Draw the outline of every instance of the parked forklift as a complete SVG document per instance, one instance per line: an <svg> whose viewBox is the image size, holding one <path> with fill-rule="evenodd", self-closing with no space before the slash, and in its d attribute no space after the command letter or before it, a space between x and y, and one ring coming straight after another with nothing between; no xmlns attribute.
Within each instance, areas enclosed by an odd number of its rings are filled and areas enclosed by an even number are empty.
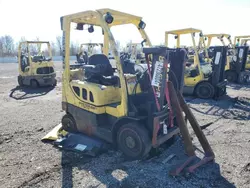
<svg viewBox="0 0 250 188"><path fill-rule="evenodd" d="M95 46L96 47L100 48L101 53L102 52L103 44L101 43L83 43L82 45L81 43L78 53L76 55L77 62L75 63L83 64L87 64L88 60L88 56L89 57L95 53L94 48L95 50ZM87 49L84 49L84 47L87 47Z"/></svg>
<svg viewBox="0 0 250 188"><path fill-rule="evenodd" d="M146 63L145 56L143 52L142 53L143 43L128 43L126 47L125 52L128 53L130 60L137 64L141 64Z"/></svg>
<svg viewBox="0 0 250 188"><path fill-rule="evenodd" d="M228 46L227 61L225 69L225 76L228 82L246 83L250 82L249 78L249 71L246 71L247 65L247 56L249 51L248 46L244 45L244 40L242 41L237 40L239 42L236 46L236 39L235 37L234 44L232 44L231 37L229 34L207 34L209 35L204 35L205 39L206 40L207 40L206 46L208 49L212 49L211 42L213 38L218 38L221 42L223 46ZM224 39L226 38L228 40L227 45Z"/></svg>
<svg viewBox="0 0 250 188"><path fill-rule="evenodd" d="M179 133L178 127L173 124L169 125L169 109L167 105L160 103L160 110L156 110L155 96L152 92L152 87L148 77L148 73L147 69L135 72L135 64L120 56L112 33L110 27L126 24L133 24L141 34L142 38L147 40L147 43L151 46L150 41L144 29L146 25L140 17L124 13L109 9L102 9L94 11L88 11L65 16L61 18L61 22L63 33L63 47L64 51L63 64L64 69L63 73L62 96L62 107L66 114L62 117L61 129L68 132L77 132L102 139L107 142L112 144L121 150L128 159L140 159L144 157L148 154L152 147L157 148L175 135ZM70 70L69 64L70 36L70 25L75 22L77 30L83 30L83 25L91 25L94 27L101 27L104 32L104 43L103 50L104 54L95 54L89 57L88 64L78 69ZM116 71L114 72L108 58L110 48L116 62ZM159 55L155 54L150 49L145 53L150 53L155 57L152 64L159 60ZM184 64L184 61L173 61L177 64ZM161 128L157 128L158 124L156 122L161 122ZM81 76L78 77L73 75L80 75L76 72L81 72ZM164 93L161 97L165 98Z"/></svg>
<svg viewBox="0 0 250 188"><path fill-rule="evenodd" d="M63 31L63 50L64 48L63 61L62 108L67 113L63 116L61 124L57 126L41 140L54 140L54 144L62 144L60 148L65 147L82 152L97 145L97 138L111 144L122 151L126 158L131 159L143 159L149 152L152 148L156 148L173 139L175 135L180 133L184 142L185 151L188 157L182 165L169 173L176 176L194 160L197 159L190 135L187 127L183 112L184 112L200 142L204 152L204 158L197 163L188 167L188 172L192 172L198 167L210 161L214 160L214 154L207 140L194 116L185 101L181 94L181 89L183 85L184 69L186 58L186 53L184 49L170 49L163 46L148 47L143 49L146 59L147 68L135 71L136 64L121 56L117 48L116 43L110 28L118 25L129 24L135 25L142 37L148 46L152 46L148 37L144 29L146 25L140 17L110 9L101 9L94 11L86 11L61 17L61 28ZM70 27L72 23L76 24L76 29L83 30L83 25L91 25L94 27L101 27L104 32L104 54L94 54L89 59L89 63L81 69L75 70L70 70L69 60L70 42ZM114 55L117 70L114 73L108 58L109 48ZM77 74L76 70L85 76L76 77L72 80L72 75ZM130 69L123 64L130 64ZM84 143L78 144L81 139ZM77 137L77 139L69 139Z"/></svg>
<svg viewBox="0 0 250 188"><path fill-rule="evenodd" d="M250 41L250 35L245 35L241 36L235 36L234 43L234 45L235 47L237 43L241 45L242 46L249 46L248 42ZM245 68L246 66L246 70L250 70L250 50L249 48L248 55L246 64Z"/></svg>
<svg viewBox="0 0 250 188"><path fill-rule="evenodd" d="M223 33L219 33L221 34L206 34L204 35L205 45L208 50L208 52L210 47L213 48L211 45L212 40L214 39L218 39L221 43L224 46L228 46L227 61L225 68L225 71L229 70L230 66L230 62L232 61L232 58L235 53L234 47L231 39L231 35L229 34ZM200 41L200 45L202 42L203 41ZM210 55L209 51L208 54L209 55Z"/></svg>
<svg viewBox="0 0 250 188"><path fill-rule="evenodd" d="M182 35L186 35L188 34L191 36L193 49L194 53L191 56L191 64L189 59L187 64L186 69L184 80L185 85L184 86L183 93L189 95L193 95L203 99L217 98L226 94L226 85L227 83L224 78L224 71L226 63L227 47L222 46L214 47L211 51L211 58L209 58L207 49L205 45L204 37L201 30L192 28L183 29L170 31L165 31L165 43L168 48L169 44L169 35L174 35L174 39L176 40L176 46L178 49L181 45L180 40ZM199 39L197 43L194 36L198 34Z"/></svg>
<svg viewBox="0 0 250 188"><path fill-rule="evenodd" d="M18 54L18 71L19 69L18 84L21 86L31 86L32 88L36 88L40 86L56 86L57 82L56 78L56 74L54 70L54 64L52 60L52 54L50 46L50 43L46 41L25 41L19 43ZM45 47L47 50L44 52L42 51L42 47Z"/></svg>

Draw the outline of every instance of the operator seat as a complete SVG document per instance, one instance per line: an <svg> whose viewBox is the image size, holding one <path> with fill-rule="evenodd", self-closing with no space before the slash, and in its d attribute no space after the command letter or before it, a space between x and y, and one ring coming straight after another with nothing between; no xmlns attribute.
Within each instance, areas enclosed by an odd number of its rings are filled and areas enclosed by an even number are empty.
<svg viewBox="0 0 250 188"><path fill-rule="evenodd" d="M117 85L119 81L119 77L118 76L114 76L114 72L109 60L106 55L102 54L95 54L89 57L88 65L84 66L86 79L87 80L94 83L105 85Z"/></svg>

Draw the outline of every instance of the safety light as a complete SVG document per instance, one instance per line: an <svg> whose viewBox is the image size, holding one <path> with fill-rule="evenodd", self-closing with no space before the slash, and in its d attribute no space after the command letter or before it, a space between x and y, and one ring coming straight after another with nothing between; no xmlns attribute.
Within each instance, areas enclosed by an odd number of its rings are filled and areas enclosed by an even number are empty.
<svg viewBox="0 0 250 188"><path fill-rule="evenodd" d="M105 19L106 23L111 24L112 23L114 18L113 17L108 11L105 15Z"/></svg>
<svg viewBox="0 0 250 188"><path fill-rule="evenodd" d="M94 31L94 29L93 25L90 25L88 28L88 32L91 33L95 32Z"/></svg>

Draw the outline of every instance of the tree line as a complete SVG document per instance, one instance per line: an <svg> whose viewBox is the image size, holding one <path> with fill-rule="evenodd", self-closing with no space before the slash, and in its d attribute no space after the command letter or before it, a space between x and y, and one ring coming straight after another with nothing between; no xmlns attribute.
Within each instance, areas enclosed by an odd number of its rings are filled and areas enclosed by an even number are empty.
<svg viewBox="0 0 250 188"><path fill-rule="evenodd" d="M13 37L9 35L4 35L6 36L0 36L0 57L14 57L18 55L18 47L20 42L26 41L26 38L24 37L20 37L22 38L18 41L15 41ZM62 37L57 35L54 41L50 41L51 50L52 52L52 56L61 56L62 54ZM74 42L71 42L70 49L70 55L74 55L78 52L79 46L80 45ZM35 37L37 38L33 41L39 41L39 37ZM33 50L32 45L30 48L31 52Z"/></svg>

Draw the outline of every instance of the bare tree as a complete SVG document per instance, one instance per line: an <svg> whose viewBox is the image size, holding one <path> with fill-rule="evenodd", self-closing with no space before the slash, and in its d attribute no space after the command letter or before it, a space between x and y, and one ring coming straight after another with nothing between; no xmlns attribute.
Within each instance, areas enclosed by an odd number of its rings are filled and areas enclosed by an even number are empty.
<svg viewBox="0 0 250 188"><path fill-rule="evenodd" d="M6 35L2 37L1 36L0 42L1 40L1 46L2 56L13 56L14 52L14 40L11 36L7 35Z"/></svg>
<svg viewBox="0 0 250 188"><path fill-rule="evenodd" d="M56 39L56 45L59 52L59 55L62 56L62 37L61 36L57 36Z"/></svg>
<svg viewBox="0 0 250 188"><path fill-rule="evenodd" d="M26 41L26 39L23 35L20 40L20 42L22 42Z"/></svg>
<svg viewBox="0 0 250 188"><path fill-rule="evenodd" d="M4 55L4 40L3 39L5 38L1 37L0 38L0 57L3 57Z"/></svg>
<svg viewBox="0 0 250 188"><path fill-rule="evenodd" d="M31 56L32 55L34 55L38 53L39 51L39 45L37 44L30 44L29 47ZM35 41L39 41L39 37L37 37L33 40Z"/></svg>
<svg viewBox="0 0 250 188"><path fill-rule="evenodd" d="M55 42L51 41L50 44L52 55L53 56L57 55L56 54L56 47Z"/></svg>
<svg viewBox="0 0 250 188"><path fill-rule="evenodd" d="M72 42L71 41L70 50L70 55L72 56L76 55L77 51L77 47L76 43Z"/></svg>

